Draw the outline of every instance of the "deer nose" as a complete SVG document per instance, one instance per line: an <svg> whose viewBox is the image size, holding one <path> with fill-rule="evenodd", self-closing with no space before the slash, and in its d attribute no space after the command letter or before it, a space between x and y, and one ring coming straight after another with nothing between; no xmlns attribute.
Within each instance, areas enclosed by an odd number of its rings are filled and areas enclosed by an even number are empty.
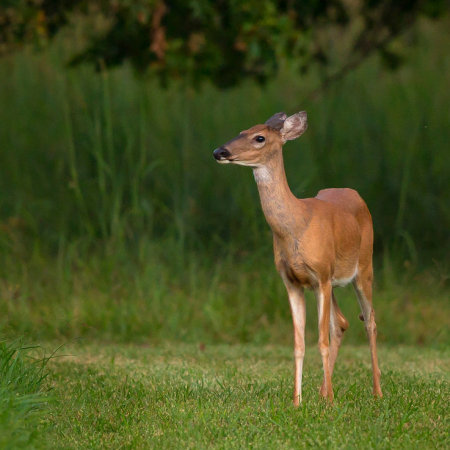
<svg viewBox="0 0 450 450"><path fill-rule="evenodd" d="M224 147L222 146L214 150L213 155L216 160L220 160L220 159L229 157L232 154Z"/></svg>

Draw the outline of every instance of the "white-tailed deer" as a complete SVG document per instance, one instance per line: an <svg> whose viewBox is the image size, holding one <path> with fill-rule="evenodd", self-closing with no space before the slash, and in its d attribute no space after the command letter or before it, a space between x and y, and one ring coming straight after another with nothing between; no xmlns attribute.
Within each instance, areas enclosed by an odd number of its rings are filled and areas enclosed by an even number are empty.
<svg viewBox="0 0 450 450"><path fill-rule="evenodd" d="M302 369L305 350L304 332L305 328L305 305L304 288L313 289L317 298L319 330L319 348L322 358L324 377L320 394L332 401L333 397L331 378L343 334L348 327L348 322L338 307L333 291L334 287L353 283L361 309L370 346L373 374L373 395L381 397L380 378L376 349L376 326L372 300L372 273L373 229L371 215L365 203L356 191L351 189L327 189L319 191L315 198L298 199L290 191L284 169L282 147L285 142L299 137L307 128L307 113L300 112L289 117L282 113L277 113L265 122L242 132L236 137L214 151L213 155L219 163L232 163L252 167L265 217L272 230L275 264L287 289L294 326L295 361L294 404L298 405L301 400Z"/></svg>

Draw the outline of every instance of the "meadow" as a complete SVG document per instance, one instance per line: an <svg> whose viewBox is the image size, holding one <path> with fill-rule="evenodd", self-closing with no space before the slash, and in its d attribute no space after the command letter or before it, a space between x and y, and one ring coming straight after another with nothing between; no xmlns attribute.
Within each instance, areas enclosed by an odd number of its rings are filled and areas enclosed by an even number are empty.
<svg viewBox="0 0 450 450"><path fill-rule="evenodd" d="M7 338L2 348L3 368L15 381L1 386L0 401L9 406L0 423L9 446L33 445L47 447L178 447L182 441L188 448L221 447L293 448L298 446L359 447L363 439L371 448L448 447L446 405L448 401L449 286L450 160L448 154L450 105L447 21L423 24L407 38L397 41L407 60L397 71L388 72L375 57L319 95L311 95L320 83L318 71L299 76L286 61L278 77L264 86L247 83L223 92L207 84L197 91L175 80L168 90L125 67L98 73L87 67L69 69L64 66L65 39L41 54L29 49L0 60L0 336ZM289 112L308 110L309 129L300 140L285 146L285 164L290 187L297 196L311 196L324 187L354 187L369 204L375 227L375 306L385 398L379 403L370 398L369 358L355 296L350 287L336 291L339 304L350 323L336 373L336 404L330 408L318 400L320 365L316 346L317 334L316 307L311 295L307 302L307 353L304 405L297 411L291 407L292 329L285 290L273 266L270 231L264 220L251 171L238 167L220 166L213 161L212 150L249 126L260 123L279 110ZM19 336L46 349L42 354L13 340ZM46 358L62 343L65 357Z"/></svg>

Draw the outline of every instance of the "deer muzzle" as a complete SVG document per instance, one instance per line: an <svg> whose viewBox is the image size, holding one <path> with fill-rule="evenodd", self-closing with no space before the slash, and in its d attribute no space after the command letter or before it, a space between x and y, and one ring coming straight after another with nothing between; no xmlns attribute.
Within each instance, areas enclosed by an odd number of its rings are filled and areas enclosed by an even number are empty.
<svg viewBox="0 0 450 450"><path fill-rule="evenodd" d="M219 162L223 162L227 161L228 163L228 159L231 155L231 154L228 149L227 149L223 146L220 147L214 150L213 155L215 159Z"/></svg>

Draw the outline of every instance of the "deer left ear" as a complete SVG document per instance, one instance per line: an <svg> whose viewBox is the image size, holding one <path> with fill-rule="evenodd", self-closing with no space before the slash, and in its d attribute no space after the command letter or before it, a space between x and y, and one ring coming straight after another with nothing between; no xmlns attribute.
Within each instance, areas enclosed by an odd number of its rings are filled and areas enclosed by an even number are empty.
<svg viewBox="0 0 450 450"><path fill-rule="evenodd" d="M282 129L280 130L283 141L292 140L297 138L305 132L307 128L307 114L305 111L301 111L287 118L284 122Z"/></svg>
<svg viewBox="0 0 450 450"><path fill-rule="evenodd" d="M287 116L284 112L279 112L270 117L265 123L267 125L274 129L278 130L279 132L283 127L284 121L286 120Z"/></svg>

